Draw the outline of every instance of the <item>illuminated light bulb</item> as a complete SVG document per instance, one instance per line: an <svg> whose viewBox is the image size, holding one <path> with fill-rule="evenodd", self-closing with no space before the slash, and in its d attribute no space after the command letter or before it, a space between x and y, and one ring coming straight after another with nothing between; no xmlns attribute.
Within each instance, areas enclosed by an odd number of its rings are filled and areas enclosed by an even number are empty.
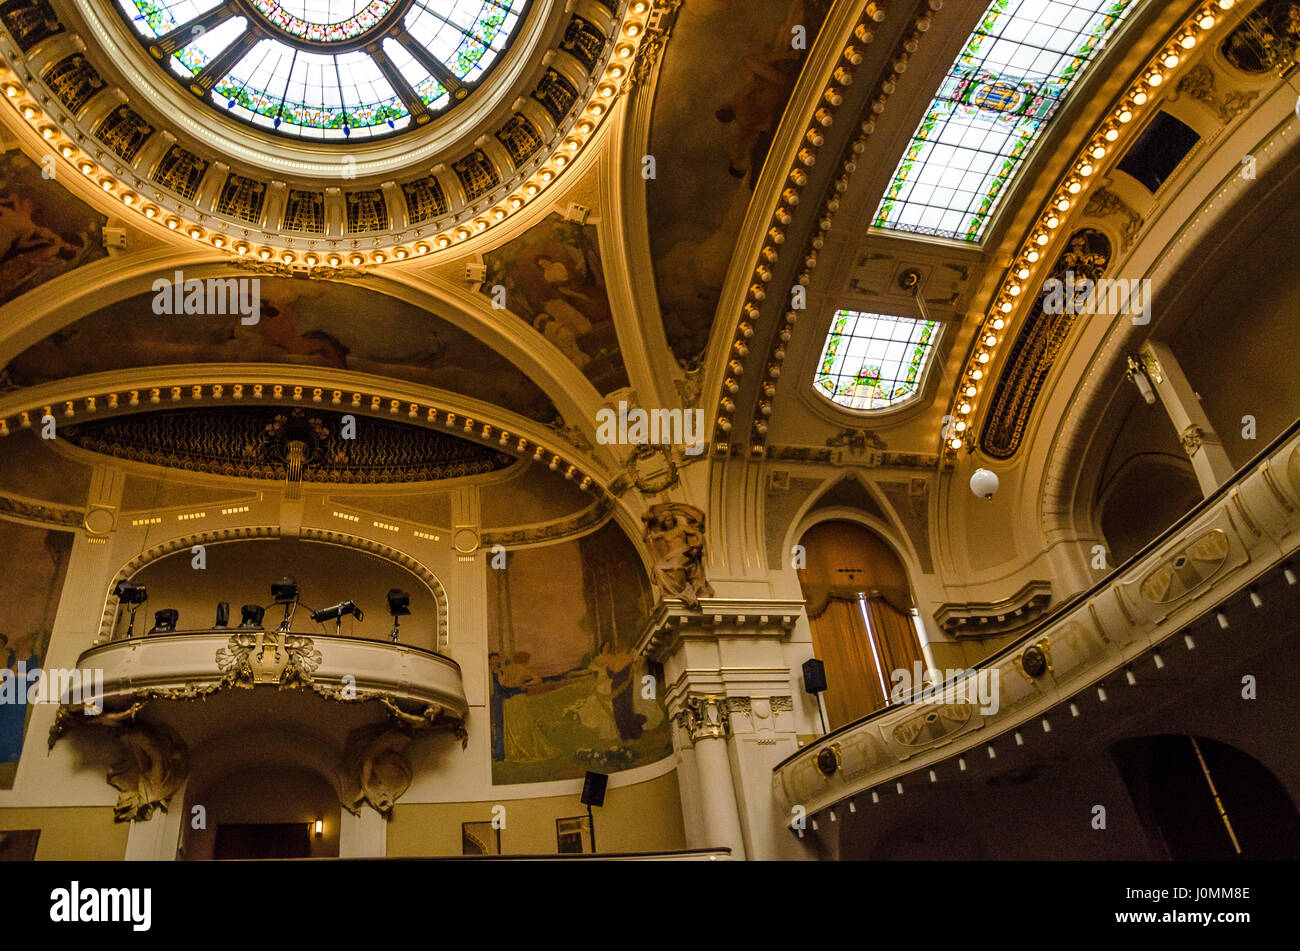
<svg viewBox="0 0 1300 951"><path fill-rule="evenodd" d="M538 186L533 183L528 183L525 187L526 193L531 197L536 195L539 190Z"/></svg>
<svg viewBox="0 0 1300 951"><path fill-rule="evenodd" d="M996 758L996 753L994 748L991 744L987 746L987 750L988 758L991 760Z"/></svg>
<svg viewBox="0 0 1300 951"><path fill-rule="evenodd" d="M574 139L566 140L565 147L571 151L575 151L580 147L580 142Z"/></svg>
<svg viewBox="0 0 1300 951"><path fill-rule="evenodd" d="M952 449L956 450L961 449L964 441L960 438L953 437L955 438L951 439L949 444Z"/></svg>
<svg viewBox="0 0 1300 951"><path fill-rule="evenodd" d="M622 45L615 51L619 58L626 59L631 57L633 50L631 46L627 45Z"/></svg>
<svg viewBox="0 0 1300 951"><path fill-rule="evenodd" d="M872 790L871 794L873 803L879 803L880 799L877 791Z"/></svg>
<svg viewBox="0 0 1300 951"><path fill-rule="evenodd" d="M1073 701L1069 705L1069 710L1072 717L1076 718L1080 716L1080 712L1078 707Z"/></svg>
<svg viewBox="0 0 1300 951"><path fill-rule="evenodd" d="M152 219L156 217L159 212L157 208L153 206L149 206L144 209L144 213L147 218Z"/></svg>
<svg viewBox="0 0 1300 951"><path fill-rule="evenodd" d="M339 267L343 260L337 255L330 255L327 259L327 263L332 267Z"/></svg>
<svg viewBox="0 0 1300 951"><path fill-rule="evenodd" d="M463 240L467 239L471 235L467 228L459 228L456 233L458 239Z"/></svg>
<svg viewBox="0 0 1300 951"><path fill-rule="evenodd" d="M48 141L55 135L56 131L53 127L46 126L40 130L42 138Z"/></svg>
<svg viewBox="0 0 1300 951"><path fill-rule="evenodd" d="M624 74L625 70L621 65L616 64L609 68L609 73L612 78L617 79L621 78Z"/></svg>
<svg viewBox="0 0 1300 951"><path fill-rule="evenodd" d="M399 260L404 260L409 254L406 248L400 247L394 250L395 257Z"/></svg>
<svg viewBox="0 0 1300 951"><path fill-rule="evenodd" d="M904 789L903 785L900 781L896 781L896 791L898 795L904 795Z"/></svg>
<svg viewBox="0 0 1300 951"><path fill-rule="evenodd" d="M981 364L987 364L989 361L989 354L986 352L980 352L977 356L977 361Z"/></svg>
<svg viewBox="0 0 1300 951"><path fill-rule="evenodd" d="M374 259L376 263L383 264L386 260L386 255L382 252L376 252L374 255Z"/></svg>
<svg viewBox="0 0 1300 951"><path fill-rule="evenodd" d="M1187 650L1191 651L1195 649L1195 644L1190 634L1186 634L1184 638L1185 643Z"/></svg>
<svg viewBox="0 0 1300 951"><path fill-rule="evenodd" d="M589 121L585 119L578 124L577 128L580 133L585 134L589 133L592 129L592 125Z"/></svg>
<svg viewBox="0 0 1300 951"><path fill-rule="evenodd" d="M1142 106L1147 102L1148 98L1147 93L1140 89L1133 93L1133 103L1137 106Z"/></svg>
<svg viewBox="0 0 1300 951"><path fill-rule="evenodd" d="M959 771L964 772L967 770L967 765L964 757L958 757L958 765Z"/></svg>
<svg viewBox="0 0 1300 951"><path fill-rule="evenodd" d="M1152 70L1145 78L1146 82L1151 86L1159 86L1163 81L1163 74L1158 70Z"/></svg>
<svg viewBox="0 0 1300 951"><path fill-rule="evenodd" d="M1070 202L1068 198L1063 197L1057 201L1056 207L1058 211L1063 212L1067 211L1070 207Z"/></svg>
<svg viewBox="0 0 1300 951"><path fill-rule="evenodd" d="M567 165L568 158L561 154L555 156L554 160L557 168L562 168L566 163Z"/></svg>
<svg viewBox="0 0 1300 951"><path fill-rule="evenodd" d="M539 176L543 182L550 182L554 177L554 173L548 169L544 169Z"/></svg>
<svg viewBox="0 0 1300 951"><path fill-rule="evenodd" d="M640 14L645 12L647 5L643 0L638 0L638 2L634 3L632 8L634 13Z"/></svg>
<svg viewBox="0 0 1300 951"><path fill-rule="evenodd" d="M33 119L39 112L33 106L29 105L22 108L22 112L25 118L29 120Z"/></svg>
<svg viewBox="0 0 1300 951"><path fill-rule="evenodd" d="M1249 593L1249 597L1252 605L1256 608L1262 607L1263 603L1262 599L1256 590L1251 589Z"/></svg>
<svg viewBox="0 0 1300 951"><path fill-rule="evenodd" d="M1026 280L1030 275L1030 270L1026 267L1022 267L1017 270L1016 275L1019 280Z"/></svg>
<svg viewBox="0 0 1300 951"><path fill-rule="evenodd" d="M1045 717L1041 721L1043 732L1046 733L1051 733L1051 728L1050 721Z"/></svg>
<svg viewBox="0 0 1300 951"><path fill-rule="evenodd" d="M1098 696L1099 702L1106 702L1108 698L1104 685L1099 685L1097 689Z"/></svg>
<svg viewBox="0 0 1300 951"><path fill-rule="evenodd" d="M1216 611L1215 614L1216 621L1221 629L1226 629L1230 626L1227 616L1221 611Z"/></svg>
<svg viewBox="0 0 1300 951"><path fill-rule="evenodd" d="M225 239L219 235L213 237L212 241L213 245L219 249L224 247L225 243Z"/></svg>
<svg viewBox="0 0 1300 951"><path fill-rule="evenodd" d="M1031 263L1035 263L1040 259L1039 251L1031 249L1025 255L1027 261Z"/></svg>
<svg viewBox="0 0 1300 951"><path fill-rule="evenodd" d="M958 412L963 415L969 414L972 408L970 403L962 403L958 408Z"/></svg>
<svg viewBox="0 0 1300 951"><path fill-rule="evenodd" d="M178 219L173 218L169 218L166 223L169 230L176 230L179 226L180 223Z"/></svg>
<svg viewBox="0 0 1300 951"><path fill-rule="evenodd" d="M989 334L984 337L984 342L986 346L993 347L997 345L998 339L995 335Z"/></svg>
<svg viewBox="0 0 1300 951"><path fill-rule="evenodd" d="M956 422L954 427L957 432L964 432L967 428L967 423L963 421Z"/></svg>
<svg viewBox="0 0 1300 951"><path fill-rule="evenodd" d="M123 203L129 206L133 205L138 197L133 193L127 192L121 196Z"/></svg>
<svg viewBox="0 0 1300 951"><path fill-rule="evenodd" d="M319 260L316 254L308 254L305 258L305 263L309 266L313 267L317 265Z"/></svg>
<svg viewBox="0 0 1300 951"><path fill-rule="evenodd" d="M1185 49L1191 50L1196 44L1196 37L1190 33L1185 33L1180 40L1180 45Z"/></svg>
<svg viewBox="0 0 1300 951"><path fill-rule="evenodd" d="M233 247L233 249L237 254L242 255L246 254L249 250L249 246L243 242L238 242Z"/></svg>
<svg viewBox="0 0 1300 951"><path fill-rule="evenodd" d="M980 368L976 368L971 371L971 378L976 381L979 381L984 376L983 372Z"/></svg>
<svg viewBox="0 0 1300 951"><path fill-rule="evenodd" d="M1020 732L1017 730L1014 734L1014 739L1017 746L1023 746L1024 742L1023 738Z"/></svg>
<svg viewBox="0 0 1300 951"><path fill-rule="evenodd" d="M1045 224L1048 229L1054 229L1060 225L1060 218L1053 214L1046 219Z"/></svg>
<svg viewBox="0 0 1300 951"><path fill-rule="evenodd" d="M1093 166L1089 163L1085 162L1080 165L1078 170L1080 175L1084 177L1087 177L1091 175L1093 171Z"/></svg>
<svg viewBox="0 0 1300 951"><path fill-rule="evenodd" d="M11 83L4 85L4 92L7 97L12 98L16 96L20 91L19 87Z"/></svg>
<svg viewBox="0 0 1300 951"><path fill-rule="evenodd" d="M974 385L970 385L965 388L964 395L968 398L972 398L977 394L977 389Z"/></svg>
<svg viewBox="0 0 1300 951"><path fill-rule="evenodd" d="M1136 677L1132 670L1126 668L1125 675L1127 683L1131 686L1136 685L1137 682Z"/></svg>
<svg viewBox="0 0 1300 951"><path fill-rule="evenodd" d="M1003 329L1005 325L1005 321L1001 318L996 318L992 321L991 325L995 330L999 330Z"/></svg>
<svg viewBox="0 0 1300 951"><path fill-rule="evenodd" d="M102 190L107 191L112 191L114 183L111 179L105 179L100 182Z"/></svg>
<svg viewBox="0 0 1300 951"><path fill-rule="evenodd" d="M1050 239L1046 233L1039 233L1035 238L1036 243L1041 246L1046 245Z"/></svg>
<svg viewBox="0 0 1300 951"><path fill-rule="evenodd" d="M1091 154L1094 159L1100 159L1105 156L1106 152L1104 145L1098 144L1092 149Z"/></svg>
<svg viewBox="0 0 1300 951"><path fill-rule="evenodd" d="M292 252L286 251L281 254L281 261L285 264L291 264L296 261L296 257Z"/></svg>
<svg viewBox="0 0 1300 951"><path fill-rule="evenodd" d="M1208 13L1203 14L1198 22L1198 26L1204 30L1208 30L1212 29L1217 21L1212 13L1206 12Z"/></svg>
<svg viewBox="0 0 1300 951"><path fill-rule="evenodd" d="M1165 664L1161 655L1159 652L1153 652L1152 658L1156 669L1164 669Z"/></svg>
<svg viewBox="0 0 1300 951"><path fill-rule="evenodd" d="M66 144L61 147L60 151L62 155L66 158L70 158L74 152L73 148L69 145Z"/></svg>
<svg viewBox="0 0 1300 951"><path fill-rule="evenodd" d="M610 85L606 84L602 84L598 89L598 95L603 98L608 98L612 96L614 92L614 88Z"/></svg>
<svg viewBox="0 0 1300 951"><path fill-rule="evenodd" d="M603 104L599 103L594 103L590 108L592 115L597 118L603 114L604 110Z"/></svg>
<svg viewBox="0 0 1300 951"><path fill-rule="evenodd" d="M497 221L503 220L506 216L505 210L497 208L493 212L493 216Z"/></svg>
<svg viewBox="0 0 1300 951"><path fill-rule="evenodd" d="M1131 121L1133 114L1131 110L1127 108L1123 108L1117 115L1117 118L1120 123L1127 123Z"/></svg>
<svg viewBox="0 0 1300 951"><path fill-rule="evenodd" d="M1071 181L1067 187L1068 192L1073 195L1077 195L1082 189L1082 183L1075 181Z"/></svg>
<svg viewBox="0 0 1300 951"><path fill-rule="evenodd" d="M268 247L259 249L258 255L261 260L268 260L272 256L272 252Z"/></svg>
<svg viewBox="0 0 1300 951"><path fill-rule="evenodd" d="M475 231L482 231L488 227L488 221L481 219L475 220Z"/></svg>
<svg viewBox="0 0 1300 951"><path fill-rule="evenodd" d="M1000 306L1000 310L1004 313L1010 313L1013 308L1013 304L1009 301L1004 301Z"/></svg>
<svg viewBox="0 0 1300 951"><path fill-rule="evenodd" d="M1297 576L1291 567L1288 565L1283 568L1283 576L1288 585L1294 586L1297 582Z"/></svg>
<svg viewBox="0 0 1300 951"><path fill-rule="evenodd" d="M1180 61L1180 57L1176 51L1169 51L1163 56L1162 63L1166 68L1171 69L1177 67Z"/></svg>
<svg viewBox="0 0 1300 951"><path fill-rule="evenodd" d="M517 196L515 196L510 199L510 205L512 209L518 209L522 207L524 203L522 199Z"/></svg>
<svg viewBox="0 0 1300 951"><path fill-rule="evenodd" d="M1234 6L1235 0L1218 0L1218 5L1221 10L1230 10Z"/></svg>
<svg viewBox="0 0 1300 951"><path fill-rule="evenodd" d="M1007 293L1011 296L1017 296L1020 294L1021 290L1020 286L1017 284L1010 284L1007 289Z"/></svg>
<svg viewBox="0 0 1300 951"><path fill-rule="evenodd" d="M1117 140L1119 136L1118 130L1114 128L1109 128L1104 134L1104 138L1109 142L1113 142Z"/></svg>
<svg viewBox="0 0 1300 951"><path fill-rule="evenodd" d="M445 236L440 236L437 240L437 246L440 248L446 248L450 243L450 239ZM420 251L417 246L417 254L421 254L425 252Z"/></svg>
<svg viewBox="0 0 1300 951"><path fill-rule="evenodd" d="M640 29L639 25L635 23L629 23L625 29L625 33L629 36L632 37L639 35Z"/></svg>
<svg viewBox="0 0 1300 951"><path fill-rule="evenodd" d="M350 256L349 261L353 266L359 266L364 263L364 257L360 254L354 254Z"/></svg>
<svg viewBox="0 0 1300 951"><path fill-rule="evenodd" d="M187 233L191 238L196 240L202 236L202 229L194 225L193 227L189 228Z"/></svg>
<svg viewBox="0 0 1300 951"><path fill-rule="evenodd" d="M90 176L95 170L95 166L89 162L82 162L79 167L83 174Z"/></svg>

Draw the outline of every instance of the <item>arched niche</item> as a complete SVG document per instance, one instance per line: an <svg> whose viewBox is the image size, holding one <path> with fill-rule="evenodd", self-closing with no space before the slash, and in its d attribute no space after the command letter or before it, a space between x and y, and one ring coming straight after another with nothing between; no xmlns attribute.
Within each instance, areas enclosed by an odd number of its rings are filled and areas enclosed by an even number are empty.
<svg viewBox="0 0 1300 951"><path fill-rule="evenodd" d="M914 601L906 568L894 549L880 535L855 521L833 518L809 526L800 537L804 563L798 572L811 628L815 655L826 665L827 688L824 698L829 728L835 729L884 707L895 687L907 687L918 664L926 666L913 612ZM905 671L908 679L899 680L897 671Z"/></svg>
<svg viewBox="0 0 1300 951"><path fill-rule="evenodd" d="M1167 734L1124 739L1109 747L1156 854L1176 861L1300 859L1300 815L1288 790L1263 763L1234 746L1207 737Z"/></svg>
<svg viewBox="0 0 1300 951"><path fill-rule="evenodd" d="M136 634L150 630L154 611L169 607L179 610L178 630L211 629L218 601L229 602L232 629L239 624L242 604L266 605L271 601L269 584L285 574L298 580L303 604L295 617L294 629L308 633L334 634L335 622L312 623L306 606L320 609L344 600L354 600L364 613L363 621L345 617L342 628L344 635L386 639L392 623L387 617L386 595L390 588L400 588L411 595L410 616L402 618L401 641L436 651L446 646L448 609L446 591L433 573L410 556L371 540L319 529L304 529L295 538L282 537L277 526L222 530L171 539L140 554L116 573L110 585L98 640L105 641L125 635L127 621L112 591L120 579L146 585L150 600L139 609L135 627ZM273 606L266 611L264 623L274 628L280 617ZM195 546L203 546L202 568L197 568Z"/></svg>

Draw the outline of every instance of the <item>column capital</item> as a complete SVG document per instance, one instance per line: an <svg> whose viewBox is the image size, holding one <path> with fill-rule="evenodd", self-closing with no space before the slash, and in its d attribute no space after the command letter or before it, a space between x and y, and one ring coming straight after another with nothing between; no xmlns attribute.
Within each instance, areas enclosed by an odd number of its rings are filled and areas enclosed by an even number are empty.
<svg viewBox="0 0 1300 951"><path fill-rule="evenodd" d="M773 599L722 598L699 598L699 608L695 611L679 599L664 599L658 604L642 629L636 648L638 654L661 662L676 651L683 639L728 637L783 638L790 634L803 610L804 600Z"/></svg>

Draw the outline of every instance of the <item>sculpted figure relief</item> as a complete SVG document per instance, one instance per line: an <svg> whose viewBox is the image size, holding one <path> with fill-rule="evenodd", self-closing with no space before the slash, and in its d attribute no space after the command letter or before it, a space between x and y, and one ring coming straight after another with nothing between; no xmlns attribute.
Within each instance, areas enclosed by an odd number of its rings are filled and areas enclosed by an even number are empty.
<svg viewBox="0 0 1300 951"><path fill-rule="evenodd" d="M645 539L654 556L653 579L665 598L679 598L693 609L699 609L699 597L712 597L714 593L704 574L703 562L704 548L704 513L699 509L683 503L663 503L655 505L642 518L645 525Z"/></svg>

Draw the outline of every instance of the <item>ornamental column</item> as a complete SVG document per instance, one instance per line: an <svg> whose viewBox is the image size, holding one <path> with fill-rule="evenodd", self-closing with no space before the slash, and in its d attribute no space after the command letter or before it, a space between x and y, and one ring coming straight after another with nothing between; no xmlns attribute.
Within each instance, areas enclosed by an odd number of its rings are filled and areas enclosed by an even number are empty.
<svg viewBox="0 0 1300 951"><path fill-rule="evenodd" d="M1188 454L1204 496L1208 497L1233 475L1234 469L1222 444L1176 358L1168 346L1161 342L1147 340L1140 349L1140 362L1140 371L1146 376L1177 430L1181 444Z"/></svg>

